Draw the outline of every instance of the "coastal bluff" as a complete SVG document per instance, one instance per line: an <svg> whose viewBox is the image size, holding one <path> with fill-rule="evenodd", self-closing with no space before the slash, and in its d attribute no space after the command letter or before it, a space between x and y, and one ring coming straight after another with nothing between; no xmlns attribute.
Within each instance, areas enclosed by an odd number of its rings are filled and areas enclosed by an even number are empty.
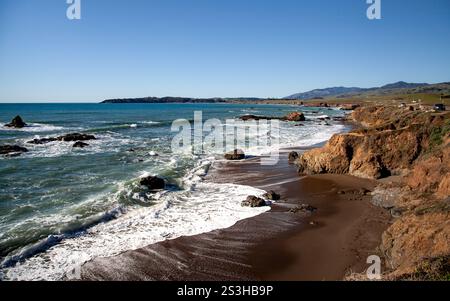
<svg viewBox="0 0 450 301"><path fill-rule="evenodd" d="M386 264L384 279L433 280L449 279L450 270L450 112L440 112L417 110L411 107L381 106L367 106L356 109L349 117L349 119L357 128L347 133L334 135L324 147L311 150L299 155L295 161L300 175L323 174L345 174L378 181L378 185L371 194L372 203L389 211L394 218L394 223L382 234L382 243L379 247ZM358 279L358 275L353 275L348 279Z"/></svg>

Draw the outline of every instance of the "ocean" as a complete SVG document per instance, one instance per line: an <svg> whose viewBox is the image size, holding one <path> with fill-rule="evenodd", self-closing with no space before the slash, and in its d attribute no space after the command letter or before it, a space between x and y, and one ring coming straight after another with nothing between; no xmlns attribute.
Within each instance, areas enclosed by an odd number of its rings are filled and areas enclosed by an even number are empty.
<svg viewBox="0 0 450 301"><path fill-rule="evenodd" d="M194 120L194 111L202 111L204 120L216 118L223 122L248 114L271 116L283 116L292 111L304 111L307 120L302 127L293 122L281 122L279 148L313 145L327 140L334 134L344 130L344 126L338 122L331 121L323 122L322 117L344 116L341 110L322 108L310 108L282 105L204 104L0 104L0 145L11 144L25 146L30 151L18 157L0 157L0 280L60 280L89 259L114 255L161 241L187 235L193 235L231 226L240 220L260 214L269 208L244 208L239 204L249 195L261 196L265 192L252 187L233 184L220 184L203 181L203 177L214 162L223 159L223 154L208 150L203 154L176 154L171 152L171 140L178 133L171 131L172 122L177 119ZM84 149L72 148L73 143L59 141L41 145L28 145L27 141L37 138L58 136L76 132L96 135L96 140L86 142L90 145ZM148 175L156 175L165 179L168 184L164 191L151 193L139 184L139 178ZM3 126L19 114L29 126L22 129L11 129ZM269 149L257 149L246 154L257 156L269 151Z"/></svg>

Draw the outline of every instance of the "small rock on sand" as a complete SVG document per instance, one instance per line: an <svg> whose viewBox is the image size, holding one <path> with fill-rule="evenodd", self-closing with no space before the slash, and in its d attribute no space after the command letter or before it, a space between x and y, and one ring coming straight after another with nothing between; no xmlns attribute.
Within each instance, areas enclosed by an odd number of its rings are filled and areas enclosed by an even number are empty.
<svg viewBox="0 0 450 301"><path fill-rule="evenodd" d="M246 200L241 203L241 206L246 207L262 207L267 205L265 200L261 198L259 198L255 196L248 196Z"/></svg>

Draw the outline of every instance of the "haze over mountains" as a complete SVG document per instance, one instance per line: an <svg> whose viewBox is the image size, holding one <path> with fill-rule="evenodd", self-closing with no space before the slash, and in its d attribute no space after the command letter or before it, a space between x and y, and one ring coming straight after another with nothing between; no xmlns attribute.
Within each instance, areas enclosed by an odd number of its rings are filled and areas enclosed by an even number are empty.
<svg viewBox="0 0 450 301"><path fill-rule="evenodd" d="M333 87L321 89L317 89L305 92L295 94L279 99L286 100L306 100L332 98L343 98L359 96L363 97L376 95L380 96L384 95L401 94L419 94L423 93L430 94L450 94L450 82L434 84L422 83L409 83L402 81L397 82L378 87L369 88L349 87ZM253 101L264 100L264 98L246 97L224 98L202 98L174 97L169 96L165 97L148 97L138 98L108 99L101 103L195 103L211 103L222 102L245 101Z"/></svg>

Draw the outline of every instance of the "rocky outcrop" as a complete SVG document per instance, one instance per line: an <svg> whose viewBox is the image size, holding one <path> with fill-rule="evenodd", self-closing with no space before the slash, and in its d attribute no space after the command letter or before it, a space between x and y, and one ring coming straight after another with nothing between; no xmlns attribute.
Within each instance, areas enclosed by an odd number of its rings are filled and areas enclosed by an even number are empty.
<svg viewBox="0 0 450 301"><path fill-rule="evenodd" d="M446 277L438 274L447 269L435 268L431 272L422 266L427 260L434 265L450 255L450 176L450 112L431 113L404 107L373 106L356 109L351 115L351 119L363 127L349 133L336 135L322 148L309 151L300 156L296 161L300 173L344 173L366 178L378 179L391 175L401 175L393 180L380 182L371 194L371 203L388 210L395 219L392 225L384 232L380 248L388 267L383 279L422 279Z"/></svg>
<svg viewBox="0 0 450 301"><path fill-rule="evenodd" d="M369 108L364 112L372 117L363 117L362 112L366 109L359 109L354 112L354 119L372 127L359 129L349 133L336 135L331 138L324 148L309 151L300 156L296 163L301 174L318 174L325 173L348 174L364 178L377 179L392 175L403 175L409 170L419 157L429 151L433 143L431 133L437 129L444 127L448 122L450 114L433 114L421 112L399 111L374 108ZM383 122L376 118L384 118ZM379 116L374 119L372 115Z"/></svg>
<svg viewBox="0 0 450 301"><path fill-rule="evenodd" d="M17 128L22 128L26 126L27 125L22 119L20 116L16 116L11 122L5 125L6 127Z"/></svg>
<svg viewBox="0 0 450 301"><path fill-rule="evenodd" d="M0 148L0 155L19 154L26 152L28 152L28 149L25 148L17 145L1 145Z"/></svg>
<svg viewBox="0 0 450 301"><path fill-rule="evenodd" d="M230 161L237 160L241 160L245 159L245 153L241 150L236 149L235 151L229 152L224 155L224 158L227 160L232 160Z"/></svg>
<svg viewBox="0 0 450 301"><path fill-rule="evenodd" d="M273 120L290 121L297 122L306 121L305 115L303 113L299 112L293 112L283 117L267 116L247 115L241 116L240 119L244 121L255 120Z"/></svg>
<svg viewBox="0 0 450 301"><path fill-rule="evenodd" d="M261 198L259 198L255 196L250 196L240 204L242 205L240 206L247 207L262 207L267 205L265 200Z"/></svg>
<svg viewBox="0 0 450 301"><path fill-rule="evenodd" d="M303 113L299 112L294 112L290 113L282 119L286 121L290 121L299 122L306 121L305 115Z"/></svg>
<svg viewBox="0 0 450 301"><path fill-rule="evenodd" d="M34 139L26 143L39 145L46 144L52 142L59 141L68 142L85 141L92 140L96 140L96 138L94 135L75 133L70 133L72 134L62 135L64 136L46 138Z"/></svg>
<svg viewBox="0 0 450 301"><path fill-rule="evenodd" d="M140 185L145 186L149 189L152 190L160 190L165 188L165 180L155 176L147 176L149 177L145 177L140 180Z"/></svg>

